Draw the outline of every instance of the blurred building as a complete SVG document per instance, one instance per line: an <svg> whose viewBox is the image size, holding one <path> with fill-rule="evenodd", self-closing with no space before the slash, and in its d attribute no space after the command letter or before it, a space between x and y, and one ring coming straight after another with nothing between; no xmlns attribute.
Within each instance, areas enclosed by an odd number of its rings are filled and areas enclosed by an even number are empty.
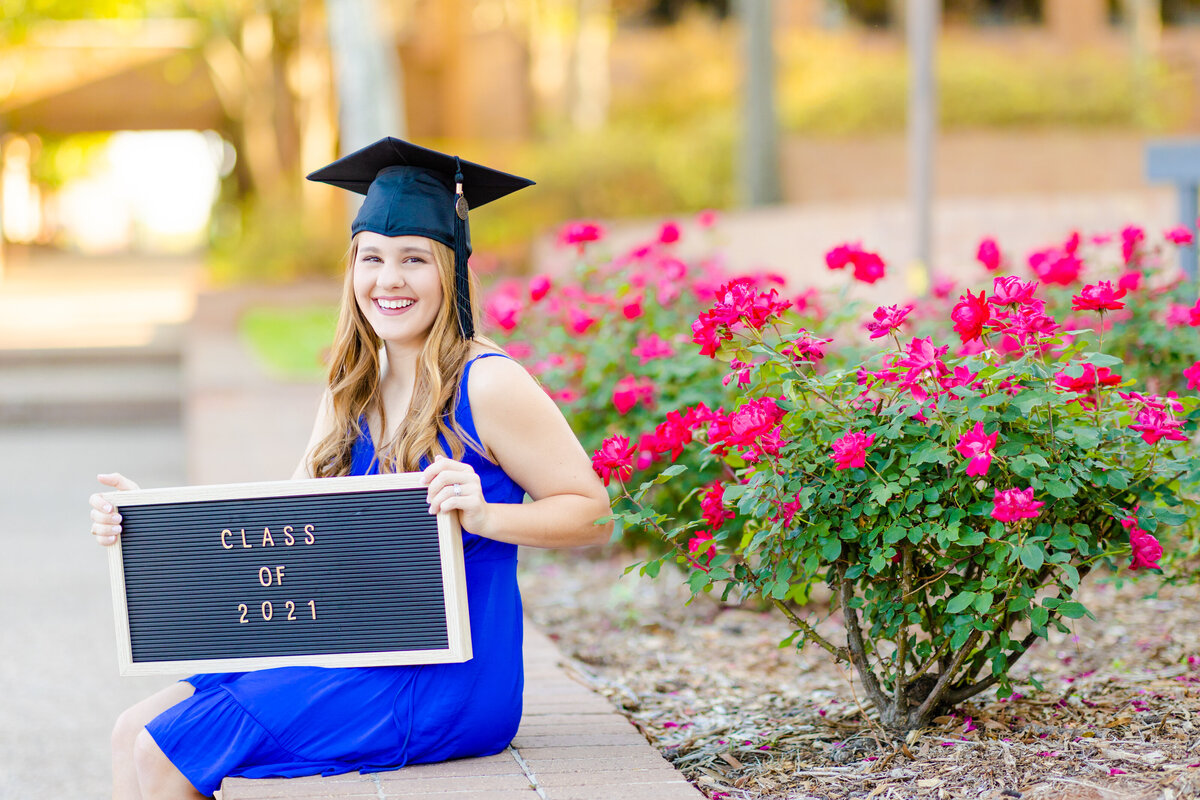
<svg viewBox="0 0 1200 800"><path fill-rule="evenodd" d="M302 170L337 155L337 107L326 26L327 4L321 0L251 5L217 19L46 22L0 50L0 222L9 241L41 240L61 220L52 203L62 187L45 183L36 164L44 143L86 132L144 130L216 131L237 156L216 153L216 169L229 172L233 196L298 194ZM378 0L379 23L394 42L402 76L398 84L408 135L419 140L483 141L518 146L550 133L603 129L620 97L636 99L650 69L666 70L684 95L705 81L723 82L737 92L734 4L716 0ZM945 29L960 42L1008 50L1016 62L1031 48L1060 52L1065 60L1083 51L1111 51L1140 64L1165 64L1188 81L1178 89L1192 116L1178 125L1182 131L1200 132L1200 0L943 0ZM791 202L890 195L904 175L886 172L895 156L885 137L856 145L858 156L827 140L796 146L783 143ZM776 49L782 63L791 48L808 46L816 35L850 37L865 49L902 48L903 0L776 0ZM1130 154L1140 146L1140 132L1119 131L1082 158L1117 163L1107 184L1079 169L1068 170L1078 190L1102 190L1138 179ZM675 25L700 16L707 20L709 58L679 54ZM1027 177L1031 191L1054 189L1038 177L1087 140L1086 135L1055 143L1051 134L1044 168L1032 166ZM822 165L857 162L874 171L875 180L832 181L822 177ZM964 155L978 171L997 159L984 149ZM327 208L309 212L318 222L332 216ZM941 173L961 177L967 172L952 165ZM979 177L978 186L1007 176ZM722 64L722 77L705 61Z"/></svg>

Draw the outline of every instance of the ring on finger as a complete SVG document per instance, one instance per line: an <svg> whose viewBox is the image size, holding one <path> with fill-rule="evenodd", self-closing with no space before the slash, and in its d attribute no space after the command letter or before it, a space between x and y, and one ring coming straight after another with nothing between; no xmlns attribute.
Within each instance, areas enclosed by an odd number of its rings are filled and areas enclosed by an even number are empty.
<svg viewBox="0 0 1200 800"><path fill-rule="evenodd" d="M455 496L461 496L462 492L461 491L461 484L453 484L453 489Z"/></svg>

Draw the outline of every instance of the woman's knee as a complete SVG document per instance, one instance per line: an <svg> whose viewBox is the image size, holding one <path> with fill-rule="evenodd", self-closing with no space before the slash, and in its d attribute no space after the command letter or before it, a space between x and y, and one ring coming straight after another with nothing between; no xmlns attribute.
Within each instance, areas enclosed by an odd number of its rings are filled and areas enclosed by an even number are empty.
<svg viewBox="0 0 1200 800"><path fill-rule="evenodd" d="M144 713L139 713L139 707L135 706L126 710L119 715L114 725L111 738L113 755L122 755L127 758L132 758L135 741L140 733L144 731L146 723L149 722Z"/></svg>
<svg viewBox="0 0 1200 800"><path fill-rule="evenodd" d="M166 756L147 730L143 729L135 738L133 749L133 759L139 783L146 798L186 798L199 796L190 783Z"/></svg>

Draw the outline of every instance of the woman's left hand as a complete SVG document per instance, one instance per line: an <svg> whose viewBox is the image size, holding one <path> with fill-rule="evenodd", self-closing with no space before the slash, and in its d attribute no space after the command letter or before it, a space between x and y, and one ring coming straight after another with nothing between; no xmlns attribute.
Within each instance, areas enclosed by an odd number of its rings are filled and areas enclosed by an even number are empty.
<svg viewBox="0 0 1200 800"><path fill-rule="evenodd" d="M429 512L435 514L455 510L459 511L459 520L462 527L473 533L485 535L488 504L483 495L480 478L470 465L437 455L433 463L422 472L422 483L428 486L427 499L430 505Z"/></svg>

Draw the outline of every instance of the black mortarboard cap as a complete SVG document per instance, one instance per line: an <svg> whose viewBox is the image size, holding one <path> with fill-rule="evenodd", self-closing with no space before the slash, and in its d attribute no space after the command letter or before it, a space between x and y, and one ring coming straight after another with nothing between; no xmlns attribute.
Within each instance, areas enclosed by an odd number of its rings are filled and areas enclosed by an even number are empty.
<svg viewBox="0 0 1200 800"><path fill-rule="evenodd" d="M471 250L466 211L533 184L529 180L391 137L386 137L309 174L307 178L367 195L350 229L353 235L365 230L388 236L417 235L432 239L453 248L455 253L456 301L461 332L464 338L473 338L474 332L470 311L467 260Z"/></svg>

